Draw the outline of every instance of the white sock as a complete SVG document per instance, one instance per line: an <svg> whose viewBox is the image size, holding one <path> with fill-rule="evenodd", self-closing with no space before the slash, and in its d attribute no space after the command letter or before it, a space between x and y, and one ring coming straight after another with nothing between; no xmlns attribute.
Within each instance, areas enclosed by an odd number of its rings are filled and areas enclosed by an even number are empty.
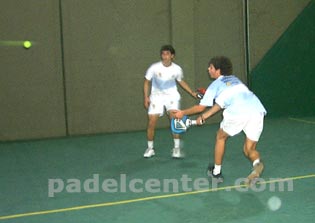
<svg viewBox="0 0 315 223"><path fill-rule="evenodd" d="M257 159L253 161L253 166L254 166L259 163L260 163L260 159Z"/></svg>
<svg viewBox="0 0 315 223"><path fill-rule="evenodd" d="M153 148L153 141L149 141L147 142L148 144L148 148L154 149Z"/></svg>
<svg viewBox="0 0 315 223"><path fill-rule="evenodd" d="M216 165L215 163L214 167L213 174L216 175L220 173L221 171L221 165Z"/></svg>
<svg viewBox="0 0 315 223"><path fill-rule="evenodd" d="M174 148L180 148L180 139L174 139Z"/></svg>

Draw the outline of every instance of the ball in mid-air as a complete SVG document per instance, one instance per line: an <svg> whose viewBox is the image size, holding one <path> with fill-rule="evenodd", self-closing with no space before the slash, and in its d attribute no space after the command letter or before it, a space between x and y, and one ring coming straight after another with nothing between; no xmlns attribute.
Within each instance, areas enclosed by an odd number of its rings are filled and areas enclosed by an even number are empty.
<svg viewBox="0 0 315 223"><path fill-rule="evenodd" d="M29 41L25 41L24 40L23 45L25 49L29 49L32 45L33 44Z"/></svg>

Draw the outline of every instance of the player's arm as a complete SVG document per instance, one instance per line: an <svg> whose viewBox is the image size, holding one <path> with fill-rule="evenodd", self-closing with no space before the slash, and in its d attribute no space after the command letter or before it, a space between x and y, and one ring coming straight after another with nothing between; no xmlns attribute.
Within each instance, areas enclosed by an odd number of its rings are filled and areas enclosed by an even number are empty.
<svg viewBox="0 0 315 223"><path fill-rule="evenodd" d="M184 110L180 110L175 112L175 118L181 119L184 115L190 115L197 114L203 112L206 108L206 106L200 105L195 105L189 108Z"/></svg>
<svg viewBox="0 0 315 223"><path fill-rule="evenodd" d="M206 120L207 119L212 116L216 113L221 110L221 107L219 105L215 103L211 108L199 116L196 121L198 122L196 123L204 123Z"/></svg>
<svg viewBox="0 0 315 223"><path fill-rule="evenodd" d="M144 83L144 106L147 110L148 109L150 102L149 93L151 82L145 78Z"/></svg>
<svg viewBox="0 0 315 223"><path fill-rule="evenodd" d="M197 95L198 93L194 91L192 91L188 84L183 80L179 81L177 81L180 86L193 97L196 98L197 98Z"/></svg>

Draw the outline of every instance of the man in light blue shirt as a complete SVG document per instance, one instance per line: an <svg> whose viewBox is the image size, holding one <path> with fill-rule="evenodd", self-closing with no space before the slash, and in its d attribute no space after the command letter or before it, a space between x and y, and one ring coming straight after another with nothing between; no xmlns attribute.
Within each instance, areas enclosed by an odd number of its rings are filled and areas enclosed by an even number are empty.
<svg viewBox="0 0 315 223"><path fill-rule="evenodd" d="M203 124L205 120L213 115L217 112L223 109L223 119L220 124L220 127L217 133L214 157L214 165L209 167L208 172L209 176L216 179L219 182L223 182L223 178L221 169L225 148L225 143L229 136L233 136L243 131L246 136L244 144L244 154L253 164L253 171L248 175L246 183L251 184L260 176L263 170L264 166L260 159L260 155L256 149L257 143L262 132L263 128L263 122L266 111L264 107L256 95L247 88L237 77L232 74L232 62L226 57L220 56L222 57L215 57L210 60L208 70L210 77L215 80L209 85L203 98L200 102L200 104L184 110L178 111L175 115L176 118L181 118L185 115L190 115L200 113L206 110L207 107L212 107L197 118L197 122L199 125Z"/></svg>

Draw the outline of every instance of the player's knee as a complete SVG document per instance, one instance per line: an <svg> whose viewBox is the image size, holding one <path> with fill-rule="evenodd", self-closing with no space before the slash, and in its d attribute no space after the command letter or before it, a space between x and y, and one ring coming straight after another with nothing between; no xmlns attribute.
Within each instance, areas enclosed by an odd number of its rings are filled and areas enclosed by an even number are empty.
<svg viewBox="0 0 315 223"><path fill-rule="evenodd" d="M228 137L228 135L221 129L220 129L217 131L216 140L224 140L225 141Z"/></svg>
<svg viewBox="0 0 315 223"><path fill-rule="evenodd" d="M244 155L247 156L248 156L249 152L247 148L244 146L243 151Z"/></svg>
<svg viewBox="0 0 315 223"><path fill-rule="evenodd" d="M256 151L256 147L255 144L251 144L249 145L245 145L244 148L244 154L247 156L249 156L251 153Z"/></svg>
<svg viewBox="0 0 315 223"><path fill-rule="evenodd" d="M154 129L156 124L155 122L151 121L149 121L148 126L149 129Z"/></svg>
<svg viewBox="0 0 315 223"><path fill-rule="evenodd" d="M157 121L157 119L152 117L150 117L148 123L148 128L151 128L149 129L155 128Z"/></svg>

